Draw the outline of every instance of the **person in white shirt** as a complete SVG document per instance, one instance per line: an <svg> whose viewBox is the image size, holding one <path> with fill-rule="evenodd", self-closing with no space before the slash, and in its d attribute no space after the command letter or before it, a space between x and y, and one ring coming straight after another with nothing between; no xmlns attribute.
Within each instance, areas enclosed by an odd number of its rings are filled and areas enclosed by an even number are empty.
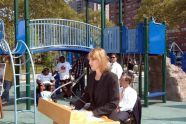
<svg viewBox="0 0 186 124"><path fill-rule="evenodd" d="M133 81L134 78L133 73L129 72L131 71L125 71L127 72L123 72L120 78L120 100L119 105L117 109L115 114L113 116L114 120L120 121L121 123L122 124L129 118L130 114L130 112L132 112L137 99L137 93L130 85Z"/></svg>
<svg viewBox="0 0 186 124"><path fill-rule="evenodd" d="M55 72L58 72L60 77L60 82L63 84L61 85L68 83L70 80L70 75L72 67L71 66L69 62L65 61L65 57L64 56L60 56L59 58L59 62L56 67ZM71 96L72 95L71 88L71 84L68 85L64 86L66 87L62 87L63 93L64 91L64 98L67 98Z"/></svg>
<svg viewBox="0 0 186 124"><path fill-rule="evenodd" d="M38 85L37 90L37 97L38 95L37 99L38 101L41 92L40 89L43 84L44 88L43 90L51 89L52 92L55 88L55 80L51 73L50 74L49 68L44 68L42 72L42 73L37 76L37 80L36 81Z"/></svg>
<svg viewBox="0 0 186 124"><path fill-rule="evenodd" d="M55 80L51 73L50 72L49 67L48 69L47 67L43 69L41 75L40 73L37 77L36 83L37 81L38 86L36 90L36 102L38 106L38 101L41 96L44 99L53 99L51 100L55 101L56 97L55 95L57 94L54 94L51 96L52 91L55 89Z"/></svg>
<svg viewBox="0 0 186 124"><path fill-rule="evenodd" d="M117 61L117 55L113 53L112 52L110 59L111 63L110 64L111 68L111 72L112 72L117 75L118 79L120 78L123 71L122 67L121 66Z"/></svg>
<svg viewBox="0 0 186 124"><path fill-rule="evenodd" d="M37 82L38 84L43 83L45 85L55 85L55 80L51 73L49 72L49 68L44 68L42 72L42 73L37 76Z"/></svg>

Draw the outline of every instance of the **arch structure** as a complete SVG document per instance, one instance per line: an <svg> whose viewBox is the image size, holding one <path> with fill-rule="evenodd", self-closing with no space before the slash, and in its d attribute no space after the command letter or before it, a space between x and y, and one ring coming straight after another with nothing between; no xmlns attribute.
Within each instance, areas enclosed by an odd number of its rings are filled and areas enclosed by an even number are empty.
<svg viewBox="0 0 186 124"><path fill-rule="evenodd" d="M74 51L83 51L87 52L91 50L91 49L95 47L99 47L101 44L101 29L97 27L83 22L71 20L63 19L33 19L35 20L30 20L29 26L30 30L30 49L32 53L38 53L52 51L60 50L64 50L69 51L67 50ZM25 27L21 26L18 26L18 30L21 30ZM23 33L19 35L23 35L25 33ZM17 37L21 37L23 36L19 36ZM22 25L24 25L23 22ZM23 40L25 39L20 39Z"/></svg>
<svg viewBox="0 0 186 124"><path fill-rule="evenodd" d="M25 113L25 112L33 114L33 122L36 123L36 108L37 110L36 103L36 78L35 73L34 64L30 51L24 41L18 40L15 49L11 50L7 41L3 39L4 40L0 40L0 54L3 55L9 55L12 68L13 74L14 95L14 120L15 124L18 124L18 114L21 113ZM18 97L17 94L17 88L21 88L22 87L26 87L30 89L32 88L34 90L34 94L33 96L29 96L23 97L25 96ZM33 109L28 110L26 109L18 109L18 103L23 100L29 100L33 102L34 104L34 105ZM27 84L26 84L22 82L17 82L16 77L19 77L19 79L21 75L29 75L27 74L32 75L31 81L29 81L33 83ZM32 64L31 65L31 70L30 72L26 72L16 73L16 69L14 68L24 66L28 63ZM16 59L20 59L22 58L26 58L24 61L18 64L16 63ZM28 55L27 59L25 53L29 54Z"/></svg>

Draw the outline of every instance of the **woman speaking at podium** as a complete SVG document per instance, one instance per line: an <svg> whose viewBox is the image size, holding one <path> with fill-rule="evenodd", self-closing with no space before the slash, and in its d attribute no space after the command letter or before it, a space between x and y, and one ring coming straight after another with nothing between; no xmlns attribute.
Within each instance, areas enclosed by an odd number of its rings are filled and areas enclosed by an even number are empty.
<svg viewBox="0 0 186 124"><path fill-rule="evenodd" d="M106 53L104 49L100 48L95 48L88 54L89 64L91 68L92 72L89 74L88 79L87 86L85 90L85 92L77 101L73 102L70 103L76 107L74 108L79 110L79 109L83 108L86 103L90 103L90 105L87 110L89 110L93 115L97 117L104 116L110 117L111 113L115 111L119 103L119 89L118 78L114 73L110 72L109 65L109 60Z"/></svg>

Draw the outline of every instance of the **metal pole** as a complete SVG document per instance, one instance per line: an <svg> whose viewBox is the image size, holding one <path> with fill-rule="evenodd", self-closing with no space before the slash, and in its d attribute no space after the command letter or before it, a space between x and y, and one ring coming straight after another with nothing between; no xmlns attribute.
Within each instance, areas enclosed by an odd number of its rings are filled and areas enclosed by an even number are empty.
<svg viewBox="0 0 186 124"><path fill-rule="evenodd" d="M17 42L18 25L18 0L14 0L14 19L15 33L15 46ZM20 87L17 87L16 90L16 94L15 94L18 99L20 96ZM16 85L19 85L20 83L19 76L16 76ZM15 73L18 74L19 74L19 68L17 65L15 68ZM19 64L19 60L18 57L15 61L16 64Z"/></svg>
<svg viewBox="0 0 186 124"><path fill-rule="evenodd" d="M144 106L146 106L147 108L148 104L148 94L149 80L148 69L149 71L148 56L148 52L149 50L148 45L149 41L148 34L149 29L148 28L148 18L145 18L144 23L145 28L144 26L145 30L145 56L144 69L145 67L144 72Z"/></svg>
<svg viewBox="0 0 186 124"><path fill-rule="evenodd" d="M88 18L89 20L89 13L88 8L89 10L89 4L88 0L86 0L86 22L88 25L89 21ZM89 41L89 31L87 24L86 26L86 37L87 43L91 43ZM85 75L87 75L87 79L86 79L88 83L89 68L88 66L86 72L87 70L87 74ZM87 45L90 46L90 44Z"/></svg>
<svg viewBox="0 0 186 124"><path fill-rule="evenodd" d="M89 19L88 21L89 17L89 12L88 8L89 10L89 5L88 0L84 1L86 2L86 23L89 23ZM87 46L89 46L91 45L87 43L90 43L89 40L89 32L90 34L89 29L87 24L86 27L86 38L87 42L86 40Z"/></svg>
<svg viewBox="0 0 186 124"><path fill-rule="evenodd" d="M123 19L122 16L123 18L122 5L122 0L119 0L119 25L122 26L123 26Z"/></svg>
<svg viewBox="0 0 186 124"><path fill-rule="evenodd" d="M142 55L140 53L140 58L139 71L139 83L138 90L139 96L141 99L142 95Z"/></svg>
<svg viewBox="0 0 186 124"><path fill-rule="evenodd" d="M25 40L26 44L28 47L29 48L30 48L30 44L29 29L29 0L25 0L24 2L25 14ZM29 97L31 96L30 89L30 60L26 63L26 74L27 72L26 77L26 85L27 83L26 90L26 96ZM31 101L30 100L26 100L26 109L29 110L31 105ZM28 60L29 58L29 56L27 52L26 54L26 60Z"/></svg>
<svg viewBox="0 0 186 124"><path fill-rule="evenodd" d="M106 28L106 4L104 2L104 28Z"/></svg>
<svg viewBox="0 0 186 124"><path fill-rule="evenodd" d="M105 0L101 0L101 48L103 48L104 32L104 28L105 20L105 11L104 13L105 8L104 10L105 4Z"/></svg>
<svg viewBox="0 0 186 124"><path fill-rule="evenodd" d="M18 103L16 99L20 97L20 87L15 88L17 84L18 85L20 84L19 81L19 76L17 76L13 79L16 80L16 84L14 84L14 90L15 94L14 97L14 111L15 109L14 116L14 120L15 124L17 124L17 103ZM17 42L18 23L18 0L14 0L14 24L15 30L14 28L15 32L15 46ZM12 67L15 67L15 70L14 70L16 74L19 74L19 67L17 66L12 65ZM19 59L17 58L16 57L15 63L17 64L19 63ZM13 63L13 58L12 61Z"/></svg>
<svg viewBox="0 0 186 124"><path fill-rule="evenodd" d="M86 23L88 23L88 13L89 15L88 11L89 13L88 9L89 5L88 0L85 0L86 4Z"/></svg>
<svg viewBox="0 0 186 124"><path fill-rule="evenodd" d="M123 20L122 22L123 18L122 20L123 15L122 10L122 0L119 0L119 19L118 23L119 21L120 31L120 54L122 50L122 32ZM120 59L121 57L120 62L123 68L124 63L123 65L124 61L123 63L123 57L121 53L120 55Z"/></svg>
<svg viewBox="0 0 186 124"><path fill-rule="evenodd" d="M162 59L162 73L163 77L161 78L163 79L162 82L163 80L162 84L163 82L162 88L163 92L166 92L166 61L167 51L167 47L166 34L166 27L165 29L165 48L164 53ZM162 100L165 104L166 102L166 93L163 97L162 95ZM165 21L163 24L165 25Z"/></svg>

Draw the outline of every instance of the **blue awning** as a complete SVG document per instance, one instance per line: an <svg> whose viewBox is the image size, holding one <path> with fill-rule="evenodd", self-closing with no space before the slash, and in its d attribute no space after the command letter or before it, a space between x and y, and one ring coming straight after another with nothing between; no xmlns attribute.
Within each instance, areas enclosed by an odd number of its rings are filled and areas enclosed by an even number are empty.
<svg viewBox="0 0 186 124"><path fill-rule="evenodd" d="M91 2L101 4L102 0L88 0L88 2ZM116 0L105 0L105 4L108 4Z"/></svg>

